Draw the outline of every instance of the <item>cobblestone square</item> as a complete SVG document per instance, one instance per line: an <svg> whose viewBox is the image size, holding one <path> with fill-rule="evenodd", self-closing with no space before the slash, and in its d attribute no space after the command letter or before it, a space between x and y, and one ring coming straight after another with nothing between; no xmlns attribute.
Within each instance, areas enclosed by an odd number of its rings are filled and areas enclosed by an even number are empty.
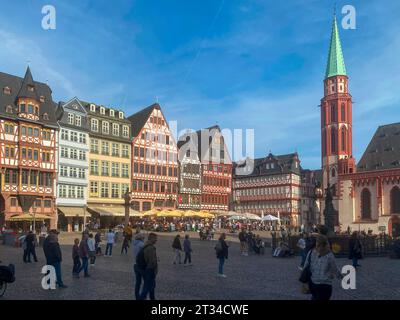
<svg viewBox="0 0 400 320"><path fill-rule="evenodd" d="M307 300L311 296L302 294L300 289L298 265L300 257L286 258L272 258L269 247L263 256L250 255L246 257L239 255L239 245L235 238L228 238L230 243L229 258L225 267L226 279L217 278L217 261L214 250L215 241L201 241L193 234L192 239L193 254L192 258L193 266L172 265L173 255L171 245L174 234L160 234L156 249L160 260L157 280L156 299L217 299L264 299L279 300L286 299ZM0 258L2 264L15 263L17 280L9 286L3 299L46 299L91 299L95 300L134 299L133 261L131 247L127 255L120 255L121 243L115 244L112 258L98 257L95 266L90 269L91 278L72 279L72 272L71 244L77 235L63 235L60 238L63 255L62 271L64 282L69 288L46 291L42 289L40 271L45 262L42 247L37 248L39 263L23 264L22 259L22 249L0 245ZM357 290L343 290L338 279L334 283L333 300L367 299L400 299L400 260L395 260L385 257L377 258L371 257L361 261L362 266L357 272ZM342 258L336 260L340 267L350 262Z"/></svg>

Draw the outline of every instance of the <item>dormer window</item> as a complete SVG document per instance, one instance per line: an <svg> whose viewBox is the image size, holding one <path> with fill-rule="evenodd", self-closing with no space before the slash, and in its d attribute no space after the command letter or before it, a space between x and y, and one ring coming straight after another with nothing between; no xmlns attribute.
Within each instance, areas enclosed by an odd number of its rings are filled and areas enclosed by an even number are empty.
<svg viewBox="0 0 400 320"><path fill-rule="evenodd" d="M39 98L41 103L44 103L45 102L45 98L42 94L40 97L41 98Z"/></svg>
<svg viewBox="0 0 400 320"><path fill-rule="evenodd" d="M11 114L13 113L13 107L11 105L7 105L5 111L6 109L6 113Z"/></svg>
<svg viewBox="0 0 400 320"><path fill-rule="evenodd" d="M11 94L11 89L8 87L4 87L3 89L3 93L9 95Z"/></svg>
<svg viewBox="0 0 400 320"><path fill-rule="evenodd" d="M110 110L110 116L114 117L115 115L115 111L111 109Z"/></svg>
<svg viewBox="0 0 400 320"><path fill-rule="evenodd" d="M20 104L19 107L19 112L22 113L26 113L26 104Z"/></svg>
<svg viewBox="0 0 400 320"><path fill-rule="evenodd" d="M123 112L119 112L119 118L122 119L123 119L124 115L124 113Z"/></svg>
<svg viewBox="0 0 400 320"><path fill-rule="evenodd" d="M96 110L96 106L94 104L90 104L90 110L91 112L95 112Z"/></svg>
<svg viewBox="0 0 400 320"><path fill-rule="evenodd" d="M49 118L48 113L44 113L43 116L44 121L45 120L49 120Z"/></svg>
<svg viewBox="0 0 400 320"><path fill-rule="evenodd" d="M104 107L100 107L100 113L101 115L105 115L105 108Z"/></svg>
<svg viewBox="0 0 400 320"><path fill-rule="evenodd" d="M33 92L34 90L34 86L30 85L27 86L27 87L30 92Z"/></svg>

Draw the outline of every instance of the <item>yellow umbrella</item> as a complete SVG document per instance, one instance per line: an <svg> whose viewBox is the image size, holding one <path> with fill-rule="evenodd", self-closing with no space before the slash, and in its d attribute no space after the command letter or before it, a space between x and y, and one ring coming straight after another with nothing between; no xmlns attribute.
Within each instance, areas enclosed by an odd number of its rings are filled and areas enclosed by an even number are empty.
<svg viewBox="0 0 400 320"><path fill-rule="evenodd" d="M10 221L33 221L34 219L33 214L20 214L22 215L17 215L13 216L8 220ZM48 219L52 219L49 216L41 214L36 214L35 216L35 220L40 221L41 221Z"/></svg>
<svg viewBox="0 0 400 320"><path fill-rule="evenodd" d="M155 216L156 215L161 211L157 209L152 209L150 210L149 210L143 213L143 217Z"/></svg>
<svg viewBox="0 0 400 320"><path fill-rule="evenodd" d="M201 210L198 214L199 217L204 218L214 218L214 214L211 213L207 211Z"/></svg>
<svg viewBox="0 0 400 320"><path fill-rule="evenodd" d="M178 210L161 210L161 211L157 213L157 217L181 217L183 213Z"/></svg>
<svg viewBox="0 0 400 320"><path fill-rule="evenodd" d="M183 217L194 217L199 215L199 211L190 210L186 210L183 215L185 216Z"/></svg>

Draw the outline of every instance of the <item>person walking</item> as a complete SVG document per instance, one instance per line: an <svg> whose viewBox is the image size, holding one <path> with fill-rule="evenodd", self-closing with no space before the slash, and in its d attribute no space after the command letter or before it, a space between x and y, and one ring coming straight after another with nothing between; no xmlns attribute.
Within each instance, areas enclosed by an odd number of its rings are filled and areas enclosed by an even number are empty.
<svg viewBox="0 0 400 320"><path fill-rule="evenodd" d="M158 260L155 245L157 241L157 235L154 233L149 233L148 240L142 250L138 254L136 261L140 269L144 270L144 282L143 289L140 295L140 300L145 300L149 294L151 300L155 300L155 296L156 276L158 272Z"/></svg>
<svg viewBox="0 0 400 320"><path fill-rule="evenodd" d="M182 247L180 239L180 235L179 234L174 238L173 242L172 247L174 251L174 259L173 263L174 265L178 262L180 265L181 263L181 255Z"/></svg>
<svg viewBox="0 0 400 320"><path fill-rule="evenodd" d="M24 263L28 263L27 255L28 253L27 248L27 244L26 239L27 235L25 234L24 234L18 238L19 241L23 250L23 261Z"/></svg>
<svg viewBox="0 0 400 320"><path fill-rule="evenodd" d="M72 250L73 268L72 272L73 276L73 278L79 278L79 272L81 267L81 263L79 253L79 240L77 237L74 241L74 245Z"/></svg>
<svg viewBox="0 0 400 320"><path fill-rule="evenodd" d="M129 239L130 239L132 238L127 235L125 235L123 241L121 249L121 253L122 255L124 251L126 255L127 254L129 246Z"/></svg>
<svg viewBox="0 0 400 320"><path fill-rule="evenodd" d="M54 229L50 230L49 234L46 238L43 244L43 249L46 259L46 264L54 267L56 274L56 283L59 288L67 288L67 286L63 284L62 277L61 265L62 259L62 255L58 240L58 236L59 232Z"/></svg>
<svg viewBox="0 0 400 320"><path fill-rule="evenodd" d="M80 268L78 272L78 276L83 269L84 273L84 277L90 277L89 273L88 272L89 249L88 244L88 235L87 233L83 233L82 240L80 241L79 248L79 257L80 257L82 261L82 265Z"/></svg>
<svg viewBox="0 0 400 320"><path fill-rule="evenodd" d="M95 249L96 255L100 255L102 254L101 249L101 242L102 242L101 238L101 234L99 230L96 232L95 239Z"/></svg>
<svg viewBox="0 0 400 320"><path fill-rule="evenodd" d="M319 234L316 238L316 247L310 251L309 256L307 256L304 268L310 265L311 278L309 282L309 288L312 295L311 300L330 300L332 293L332 281L335 276L342 279L342 276L336 264L334 256L330 249L328 238L324 235Z"/></svg>
<svg viewBox="0 0 400 320"><path fill-rule="evenodd" d="M89 236L88 240L87 238L87 243L89 252L90 266L95 266L96 256L96 247L95 240L92 233L90 233Z"/></svg>
<svg viewBox="0 0 400 320"><path fill-rule="evenodd" d="M299 268L300 270L304 265L306 257L306 244L305 237L303 233L302 234L301 232L300 237L297 243L297 247L299 248L301 257L301 262Z"/></svg>
<svg viewBox="0 0 400 320"><path fill-rule="evenodd" d="M112 229L109 229L108 233L106 235L107 243L106 247L105 256L107 256L111 257L112 255L112 251L113 245L115 241L115 234Z"/></svg>
<svg viewBox="0 0 400 320"><path fill-rule="evenodd" d="M228 259L228 248L229 248L225 240L227 238L226 237L225 233L222 233L215 247L217 259L219 260L218 274L216 274L220 277L226 278L226 276L223 271L224 271L224 268L225 260Z"/></svg>
<svg viewBox="0 0 400 320"><path fill-rule="evenodd" d="M242 228L241 231L238 236L239 237L240 245L240 251L241 255L246 256L248 256L247 243L247 236L246 232L244 228Z"/></svg>
<svg viewBox="0 0 400 320"><path fill-rule="evenodd" d="M191 243L189 239L189 234L185 235L185 239L183 243L183 249L185 254L184 263L185 267L186 265L187 261L188 263L189 264L187 265L192 266L191 257L192 250Z"/></svg>
<svg viewBox="0 0 400 320"><path fill-rule="evenodd" d="M134 241L133 242L133 255L135 263L134 265L135 281L135 298L136 300L140 300L140 293L141 285L143 281L144 273L144 269L141 269L136 262L139 252L143 249L144 245L144 235L139 233L135 237Z"/></svg>
<svg viewBox="0 0 400 320"><path fill-rule="evenodd" d="M30 263L31 261L31 255L32 255L35 262L38 262L35 250L36 240L36 235L31 231L29 231L29 232L25 239L26 244L27 256L27 262Z"/></svg>
<svg viewBox="0 0 400 320"><path fill-rule="evenodd" d="M352 261L352 264L354 268L355 268L362 266L358 264L358 260L362 258L362 247L361 243L359 239L358 231L354 231L349 241L349 259L353 260Z"/></svg>

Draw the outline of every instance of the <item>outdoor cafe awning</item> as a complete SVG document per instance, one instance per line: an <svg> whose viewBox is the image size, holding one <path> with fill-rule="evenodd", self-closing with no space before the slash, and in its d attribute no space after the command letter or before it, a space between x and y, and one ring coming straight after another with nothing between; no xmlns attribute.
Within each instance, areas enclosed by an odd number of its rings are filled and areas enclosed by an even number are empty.
<svg viewBox="0 0 400 320"><path fill-rule="evenodd" d="M8 220L11 221L15 221L13 222L20 221L33 221L34 219L33 214L20 214L22 215L17 215L13 216ZM43 221L48 219L52 219L52 217L46 215L40 214L36 214L35 216L35 220L38 221Z"/></svg>
<svg viewBox="0 0 400 320"><path fill-rule="evenodd" d="M83 207L72 207L62 206L58 206L57 209L66 217L84 217L84 212L85 208ZM87 216L89 215L88 213Z"/></svg>
<svg viewBox="0 0 400 320"><path fill-rule="evenodd" d="M106 206L102 207L96 206L91 206L87 208L95 212L101 216L122 217L126 216L125 215L125 207L121 205L122 206ZM143 215L137 211L130 209L129 214L130 217L139 217Z"/></svg>

